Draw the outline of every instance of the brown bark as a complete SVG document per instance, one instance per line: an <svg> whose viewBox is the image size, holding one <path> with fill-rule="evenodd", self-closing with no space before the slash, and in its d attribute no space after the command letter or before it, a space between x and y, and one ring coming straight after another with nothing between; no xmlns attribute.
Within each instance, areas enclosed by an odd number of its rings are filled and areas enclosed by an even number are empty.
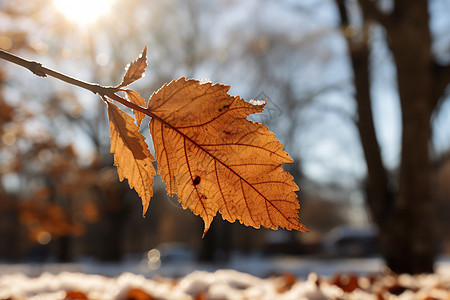
<svg viewBox="0 0 450 300"><path fill-rule="evenodd" d="M428 1L424 0L416 1L399 1L394 11L394 21L386 30L396 65L398 86L402 115L402 124L403 128L401 144L402 149L398 182L398 191L389 226L392 231L382 243L388 265L395 271L414 273L433 271L434 252L433 219L434 202L431 192L429 145L431 134L430 120L433 108L432 89L432 73L431 41L429 29Z"/></svg>
<svg viewBox="0 0 450 300"><path fill-rule="evenodd" d="M369 68L369 51L367 41L364 37L357 39L347 36L347 40L352 66L355 76L355 97L357 104L359 119L357 124L367 165L367 201L374 220L380 230L380 246L388 267L396 273L420 273L433 271L434 252L433 227L432 221L434 204L431 193L428 145L431 137L430 119L435 102L432 85L433 67L430 50L431 42L428 24L428 4L426 0L414 1L398 1L392 15L386 15L379 11L373 3L360 0L363 17L366 21L373 18L385 27L397 70L398 89L402 112L402 124L401 157L398 180L398 190L394 192L390 186L386 170L383 164L375 131L371 107ZM344 0L337 0L339 10L344 31L348 23Z"/></svg>
<svg viewBox="0 0 450 300"><path fill-rule="evenodd" d="M366 199L373 219L376 224L382 223L387 214L387 210L392 204L392 192L389 183L388 175L383 163L379 144L377 139L373 116L370 91L369 58L369 50L367 42L367 33L363 32L359 37L346 36L347 43L350 54L351 65L354 73L355 93L355 99L357 102L357 113L358 111L357 127L360 138L367 167L367 176L365 184ZM340 14L343 27L349 26L344 0L338 0Z"/></svg>

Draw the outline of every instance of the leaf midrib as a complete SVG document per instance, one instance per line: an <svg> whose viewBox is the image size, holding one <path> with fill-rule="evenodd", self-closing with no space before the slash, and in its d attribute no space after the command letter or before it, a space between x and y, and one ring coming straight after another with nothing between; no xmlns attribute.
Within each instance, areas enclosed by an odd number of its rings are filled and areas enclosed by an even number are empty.
<svg viewBox="0 0 450 300"><path fill-rule="evenodd" d="M264 195L250 183L238 173L218 158L205 149L199 144L190 137L185 134L176 127L161 118L153 113L147 108L144 113L153 119L154 119L169 127L184 138L190 141L194 145L207 154L213 159L218 162L224 166L228 169L240 179L243 181L260 195L264 199L266 203L269 203L272 207L276 209L281 216L286 220L297 228L300 226L293 222L286 216ZM268 208L266 208L267 213L270 219L270 214ZM232 110L226 110L222 115L230 111ZM273 165L277 167L282 166L279 164ZM271 221L272 224L278 227L279 225L275 224ZM225 197L224 200L225 203ZM192 175L191 178L192 180Z"/></svg>

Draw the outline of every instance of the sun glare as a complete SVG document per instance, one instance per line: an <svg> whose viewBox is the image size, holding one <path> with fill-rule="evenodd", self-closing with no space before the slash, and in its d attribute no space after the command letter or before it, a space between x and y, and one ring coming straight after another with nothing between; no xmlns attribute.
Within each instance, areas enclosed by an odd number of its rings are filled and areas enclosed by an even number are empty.
<svg viewBox="0 0 450 300"><path fill-rule="evenodd" d="M63 14L68 20L74 23L82 25L87 25L96 21L102 16L107 14L111 8L115 0L53 0L55 6L57 10Z"/></svg>

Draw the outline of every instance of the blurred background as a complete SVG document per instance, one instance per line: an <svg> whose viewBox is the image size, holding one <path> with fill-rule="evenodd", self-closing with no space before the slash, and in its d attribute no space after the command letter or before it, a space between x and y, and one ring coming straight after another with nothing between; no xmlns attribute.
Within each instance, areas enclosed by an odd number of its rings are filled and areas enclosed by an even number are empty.
<svg viewBox="0 0 450 300"><path fill-rule="evenodd" d="M126 65L137 57L147 44L149 65L145 77L131 86L146 99L164 83L183 76L231 85L230 95L239 95L245 99L269 99L265 112L248 118L268 125L296 162L285 166L300 187L301 221L310 229L309 233L255 229L225 222L218 215L203 240L203 220L178 206L176 197L169 198L158 175L146 219L142 217L141 201L125 181L120 184L109 148L109 131L105 106L98 96L54 79L43 79L20 67L0 60L0 262L62 262L86 260L118 262L131 257L147 259L149 269L158 269L165 260L224 262L237 256L305 255L323 257L384 255L387 251L379 248L378 232L385 230L374 203L381 203L402 189L404 149L414 149L414 144L407 144L401 131L406 129L403 109L400 53L385 22L377 23L368 12L377 5L379 14L396 12L392 0L368 1L371 7L365 12L357 1L227 0L179 0L161 1L125 0L70 1L66 0L0 0L0 48L80 79L105 85L115 85L120 82ZM429 151L426 190L432 195L422 201L433 204L423 211L423 218L407 216L409 224L426 222L432 231L434 254L450 254L450 106L448 89L450 53L450 2L446 0L424 1L426 10L414 11L416 20L425 15L429 40L417 40L433 63L427 74L419 74L435 98L431 111L423 110L431 129L424 145ZM387 191L388 198L369 199L380 191ZM141 130L151 145L148 128L144 123ZM418 45L404 45L405 56ZM400 21L409 8L396 16ZM417 137L417 148L424 143Z"/></svg>

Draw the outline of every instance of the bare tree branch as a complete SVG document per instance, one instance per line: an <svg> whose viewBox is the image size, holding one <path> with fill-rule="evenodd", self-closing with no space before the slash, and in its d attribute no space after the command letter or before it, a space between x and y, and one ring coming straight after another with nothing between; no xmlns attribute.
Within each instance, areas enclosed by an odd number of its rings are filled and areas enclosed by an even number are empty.
<svg viewBox="0 0 450 300"><path fill-rule="evenodd" d="M348 26L349 22L347 11L344 0L336 0L336 2L339 12L341 23L342 26Z"/></svg>
<svg viewBox="0 0 450 300"><path fill-rule="evenodd" d="M128 101L115 93L121 91L121 89L117 87L107 86L85 82L48 68L44 67L39 63L34 61L30 61L5 51L0 49L0 58L6 60L30 70L34 74L41 77L45 77L50 76L70 84L90 91L101 96L102 98L105 96L113 100L118 102L127 107L134 110L139 111L151 117L154 117L152 113L140 106Z"/></svg>
<svg viewBox="0 0 450 300"><path fill-rule="evenodd" d="M434 76L433 84L434 86L432 92L433 93L432 98L434 110L434 115L436 115L440 109L442 105L443 101L446 97L446 90L450 82L450 65L445 66L434 64L433 67L433 78Z"/></svg>
<svg viewBox="0 0 450 300"><path fill-rule="evenodd" d="M391 206L392 202L391 192L389 187L387 171L384 166L379 143L376 133L371 102L369 71L369 50L366 38L362 42L356 41L344 33L349 50L350 60L354 76L355 94L355 100L357 104L357 108L358 118L356 123L367 167L366 196L369 207L375 222L380 223L388 212ZM347 10L344 0L336 0L339 10L342 30L345 30L348 20Z"/></svg>
<svg viewBox="0 0 450 300"><path fill-rule="evenodd" d="M78 86L94 93L94 94L105 95L112 92L113 93L117 91L117 88L113 87L107 87L82 81L53 70L42 66L42 64L34 61L30 61L0 49L0 58L11 62L21 66L29 70L34 74L41 77L47 77L47 75L56 78L72 85Z"/></svg>
<svg viewBox="0 0 450 300"><path fill-rule="evenodd" d="M385 27L389 27L392 21L392 16L383 12L377 7L376 2L368 0L358 0L358 3L362 11L364 18L367 19L373 20L379 23Z"/></svg>

